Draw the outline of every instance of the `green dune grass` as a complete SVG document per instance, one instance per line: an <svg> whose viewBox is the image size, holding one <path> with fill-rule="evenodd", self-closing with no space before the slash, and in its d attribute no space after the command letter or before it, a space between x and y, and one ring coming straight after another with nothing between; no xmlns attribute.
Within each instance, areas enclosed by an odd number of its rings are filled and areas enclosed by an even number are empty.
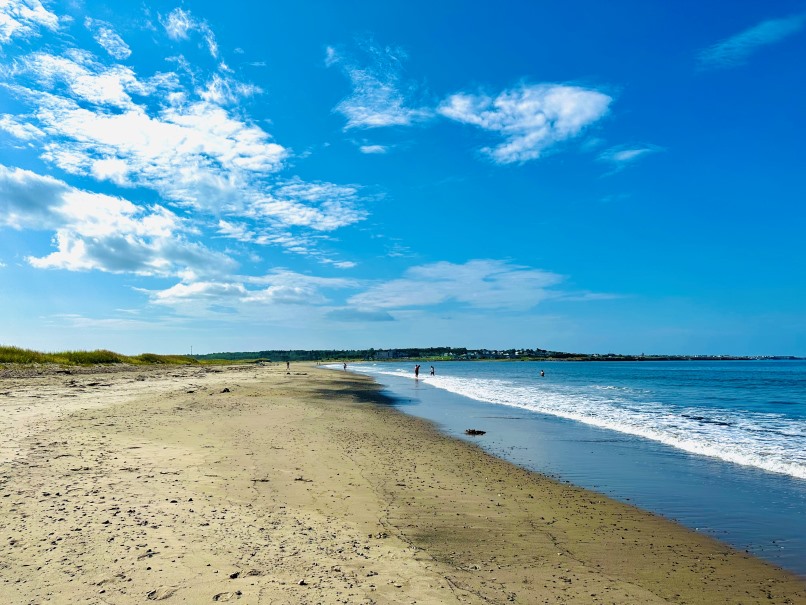
<svg viewBox="0 0 806 605"><path fill-rule="evenodd" d="M29 364L44 364L49 363L63 365L131 364L136 365L166 364L175 365L192 365L200 364L197 360L187 356L175 355L161 355L150 353L145 353L135 356L128 356L102 349L89 351L68 351L45 353L12 346L0 346L0 363Z"/></svg>

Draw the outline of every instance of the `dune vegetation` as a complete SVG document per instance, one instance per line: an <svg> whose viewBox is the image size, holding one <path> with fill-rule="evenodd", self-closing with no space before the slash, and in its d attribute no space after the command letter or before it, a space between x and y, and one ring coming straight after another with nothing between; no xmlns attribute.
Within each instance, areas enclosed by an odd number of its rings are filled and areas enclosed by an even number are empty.
<svg viewBox="0 0 806 605"><path fill-rule="evenodd" d="M145 353L135 356L128 356L104 349L88 351L81 350L46 353L12 346L0 346L0 363L29 364L89 365L112 364L123 364L142 365L163 364L182 365L199 364L197 360L187 356L177 355L161 355L150 353Z"/></svg>

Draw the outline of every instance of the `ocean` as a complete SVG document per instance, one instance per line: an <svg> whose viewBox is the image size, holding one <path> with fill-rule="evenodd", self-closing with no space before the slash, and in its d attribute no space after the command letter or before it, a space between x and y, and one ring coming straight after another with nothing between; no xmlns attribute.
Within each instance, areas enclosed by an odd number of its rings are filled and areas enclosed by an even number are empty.
<svg viewBox="0 0 806 605"><path fill-rule="evenodd" d="M745 361L593 362L434 362L435 376L429 375L431 362L422 363L419 379L414 378L414 361L349 364L348 370L372 376L404 412L434 421L446 434L473 441L491 453L526 468L611 496L674 520L806 577L806 361ZM465 435L467 428L486 432L475 438Z"/></svg>

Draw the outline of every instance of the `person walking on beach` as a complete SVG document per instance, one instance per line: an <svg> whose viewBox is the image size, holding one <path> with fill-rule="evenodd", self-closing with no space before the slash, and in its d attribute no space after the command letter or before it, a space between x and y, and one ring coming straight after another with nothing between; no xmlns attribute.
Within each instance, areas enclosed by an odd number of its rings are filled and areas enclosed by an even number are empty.
<svg viewBox="0 0 806 605"><path fill-rule="evenodd" d="M287 371L290 370L290 361L287 361L286 363L286 367Z"/></svg>
<svg viewBox="0 0 806 605"><path fill-rule="evenodd" d="M343 365L344 371L348 370L347 369L347 364L345 361Z"/></svg>
<svg viewBox="0 0 806 605"><path fill-rule="evenodd" d="M415 374L415 378L417 379L419 375L420 365L418 364L416 365L415 366L414 372Z"/></svg>

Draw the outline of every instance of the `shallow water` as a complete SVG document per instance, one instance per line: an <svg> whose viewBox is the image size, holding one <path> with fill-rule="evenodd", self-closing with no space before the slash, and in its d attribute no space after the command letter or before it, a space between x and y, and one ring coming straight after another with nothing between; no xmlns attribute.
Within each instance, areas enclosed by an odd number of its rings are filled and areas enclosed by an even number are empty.
<svg viewBox="0 0 806 605"><path fill-rule="evenodd" d="M414 380L412 363L353 364L349 369L375 377L405 412L435 421L446 433L474 441L492 453L527 468L630 502L748 551L806 577L806 362L516 362L455 362L436 364L437 376L427 376L429 364L425 364L419 380ZM463 433L468 427L487 431L482 437L469 438Z"/></svg>

